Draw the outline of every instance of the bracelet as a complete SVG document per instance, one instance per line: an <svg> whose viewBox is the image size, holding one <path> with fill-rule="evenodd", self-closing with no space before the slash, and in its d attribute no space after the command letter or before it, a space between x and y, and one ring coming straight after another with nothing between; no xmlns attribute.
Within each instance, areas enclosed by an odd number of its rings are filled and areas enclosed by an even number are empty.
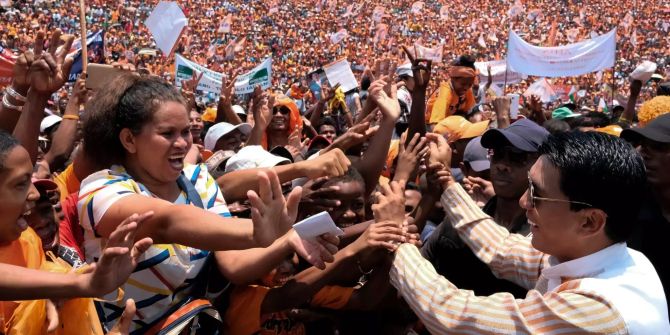
<svg viewBox="0 0 670 335"><path fill-rule="evenodd" d="M359 260L357 260L357 266L362 275L367 275L371 274L374 270L374 268L373 268L368 271L367 272L362 269L361 265Z"/></svg>
<svg viewBox="0 0 670 335"><path fill-rule="evenodd" d="M7 95L3 95L2 103L4 107L15 110L19 112L22 112L23 106L16 106L10 103L7 98Z"/></svg>
<svg viewBox="0 0 670 335"><path fill-rule="evenodd" d="M9 94L11 96L16 100L25 103L27 100L27 98L16 91L15 91L11 85L5 89L5 92Z"/></svg>
<svg viewBox="0 0 670 335"><path fill-rule="evenodd" d="M62 119L69 120L78 120L81 118L77 115L63 115Z"/></svg>

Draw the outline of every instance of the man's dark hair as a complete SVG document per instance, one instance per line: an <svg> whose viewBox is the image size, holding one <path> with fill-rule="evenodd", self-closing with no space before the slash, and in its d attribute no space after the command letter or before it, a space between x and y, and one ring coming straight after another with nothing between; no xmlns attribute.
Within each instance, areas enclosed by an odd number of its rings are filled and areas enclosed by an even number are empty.
<svg viewBox="0 0 670 335"><path fill-rule="evenodd" d="M599 132L583 132L575 131L550 136L539 149L540 154L560 171L560 190L572 201L584 202L604 211L607 215L605 232L610 239L616 243L626 240L632 232L645 188L646 173L642 158L629 143L617 137ZM577 211L587 207L583 205L571 204L571 210Z"/></svg>
<svg viewBox="0 0 670 335"><path fill-rule="evenodd" d="M566 121L559 119L551 119L546 121L543 125L544 128L551 134L555 135L561 133L570 131L571 127L570 126Z"/></svg>
<svg viewBox="0 0 670 335"><path fill-rule="evenodd" d="M600 112L589 112L584 115L580 118L576 119L578 124L572 127L574 128L579 127L591 127L600 128L605 127L611 124L611 120L609 116L604 113Z"/></svg>
<svg viewBox="0 0 670 335"><path fill-rule="evenodd" d="M452 65L457 66L469 67L470 68L475 69L475 59L472 57L468 55L461 55L457 60L452 63Z"/></svg>
<svg viewBox="0 0 670 335"><path fill-rule="evenodd" d="M7 155L11 150L20 145L17 139L10 134L0 129L0 170L3 170L5 165L5 160Z"/></svg>

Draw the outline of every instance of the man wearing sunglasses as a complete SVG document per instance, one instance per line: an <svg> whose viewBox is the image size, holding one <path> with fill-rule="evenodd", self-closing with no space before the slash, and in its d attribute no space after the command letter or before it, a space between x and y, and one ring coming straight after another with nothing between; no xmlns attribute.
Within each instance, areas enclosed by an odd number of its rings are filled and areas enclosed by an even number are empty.
<svg viewBox="0 0 670 335"><path fill-rule="evenodd" d="M666 300L670 289L670 264L667 260L668 249L667 244L667 238L670 234L670 114L665 114L652 121L645 128L625 129L620 136L632 143L638 150L644 160L647 174L647 180L650 190L646 193L633 235L629 240L629 246L644 253L652 263L656 269L666 290Z"/></svg>
<svg viewBox="0 0 670 335"><path fill-rule="evenodd" d="M489 149L490 169L491 180L496 194L482 209L484 213L492 217L496 223L512 233L527 235L530 231L525 212L519 205L519 200L528 187L527 174L539 155L537 150L550 134L544 128L529 120L521 120L504 129L489 129L481 138L481 145ZM437 272L451 280L456 286L472 290L479 295L489 295L498 292L509 292L520 299L526 295L527 290L509 281L496 278L487 265L480 261L459 236L448 221L439 226L426 242L421 251L423 256L433 263Z"/></svg>
<svg viewBox="0 0 670 335"><path fill-rule="evenodd" d="M526 175L527 189L519 201L531 226L532 236L510 234L479 209L446 168L436 173L445 191L440 198L446 214L445 223L451 223L468 246L500 278L510 280L530 290L524 299L515 299L510 293L500 293L487 297L476 297L470 290L461 290L446 279L437 274L412 244L404 243L395 250L390 275L391 282L431 333L524 334L568 334L587 333L610 334L669 334L670 326L663 287L653 266L643 254L628 248L625 242L631 234L644 191L645 171L642 158L628 143L611 135L595 132L570 132L549 137L539 150L540 156Z"/></svg>

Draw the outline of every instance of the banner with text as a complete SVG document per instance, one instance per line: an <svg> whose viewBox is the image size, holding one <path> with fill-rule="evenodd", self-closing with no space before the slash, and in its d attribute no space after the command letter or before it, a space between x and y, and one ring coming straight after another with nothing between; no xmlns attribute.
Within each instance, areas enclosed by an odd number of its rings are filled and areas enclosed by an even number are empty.
<svg viewBox="0 0 670 335"><path fill-rule="evenodd" d="M538 47L530 44L523 40L514 32L510 32L507 55L509 64L514 71L530 75L548 77L566 77L582 75L614 66L616 46L616 28L608 33L585 41L556 47Z"/></svg>
<svg viewBox="0 0 670 335"><path fill-rule="evenodd" d="M238 77L235 83L235 93L239 95L244 94L252 93L256 86L260 85L262 89L266 89L271 86L272 76L272 58L268 57L260 64L248 72Z"/></svg>

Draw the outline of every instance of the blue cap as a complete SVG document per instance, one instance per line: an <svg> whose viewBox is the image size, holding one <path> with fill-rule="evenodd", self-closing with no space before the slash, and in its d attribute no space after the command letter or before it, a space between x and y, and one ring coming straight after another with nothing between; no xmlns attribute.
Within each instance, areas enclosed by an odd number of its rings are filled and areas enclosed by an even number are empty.
<svg viewBox="0 0 670 335"><path fill-rule="evenodd" d="M490 169L490 162L488 158L488 150L481 145L481 136L473 139L468 143L464 151L463 161L469 163L470 166L474 171L479 172Z"/></svg>
<svg viewBox="0 0 670 335"><path fill-rule="evenodd" d="M526 152L537 152L540 146L549 136L549 132L544 128L534 122L527 119L522 119L515 122L505 129L489 129L482 137L481 143L483 147L491 149L498 148L502 146L509 145Z"/></svg>

